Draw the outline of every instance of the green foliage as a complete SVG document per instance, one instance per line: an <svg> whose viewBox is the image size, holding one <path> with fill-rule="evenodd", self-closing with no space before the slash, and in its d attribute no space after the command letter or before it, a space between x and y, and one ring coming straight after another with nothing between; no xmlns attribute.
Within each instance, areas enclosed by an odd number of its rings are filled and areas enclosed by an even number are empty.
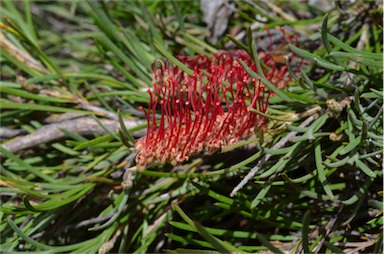
<svg viewBox="0 0 384 254"><path fill-rule="evenodd" d="M181 166L153 164L142 173L132 170L136 153L132 137L140 138L146 125L138 106L150 102L146 90L151 87L151 65L156 58L165 57L190 74L190 70L175 59L175 55L209 54L228 47L242 48L251 54L260 71L263 67L258 58L258 39L248 29L248 42L231 35L222 37L215 45L209 44L198 1L76 1L60 2L2 1L2 11L0 105L1 128L20 130L19 135L34 134L52 122L60 124L83 116L85 126L91 121L96 124L90 132L60 127L64 137L27 147L23 151L6 149L7 145L17 139L3 139L0 148L1 166L0 252L5 253L25 252L76 253L88 252L145 253L153 252L194 253L255 252L269 250L273 252L341 252L352 248L356 251L382 253L383 201L382 179L383 151L383 31L376 18L381 9L377 2L336 3L337 9L330 12L298 1L273 1L267 6L261 3L238 2L234 16L230 21L228 32L244 31L261 21L271 29L277 25L289 26L300 35L299 45L286 47L304 59L301 73L294 72L300 60L288 59L293 80L288 88L279 90L264 77L253 72L243 63L244 68L255 78L261 78L266 87L275 92L268 111L269 129L262 137L240 142L224 149L226 153L200 154ZM270 157L247 185L232 197L230 193L243 177L266 155ZM272 148L291 132L295 133L283 147ZM307 13L307 18L296 18L296 10ZM112 126L127 126L111 132ZM301 124L310 117L314 119L306 125ZM309 44L316 45L310 50L304 47ZM317 26L320 30L310 30L309 26Z"/></svg>

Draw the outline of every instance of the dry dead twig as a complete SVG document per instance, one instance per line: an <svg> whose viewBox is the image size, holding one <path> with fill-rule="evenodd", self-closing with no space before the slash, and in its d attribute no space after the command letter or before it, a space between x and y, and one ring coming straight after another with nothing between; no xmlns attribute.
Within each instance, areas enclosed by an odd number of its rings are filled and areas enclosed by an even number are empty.
<svg viewBox="0 0 384 254"><path fill-rule="evenodd" d="M22 150L40 145L64 138L66 135L62 130L66 130L82 136L95 134L102 135L107 133L99 124L94 118L88 117L81 117L79 118L67 120L57 123L49 124L42 127L38 129L34 132L30 134L14 139L8 143L2 144L2 147L10 152L14 153L18 153ZM99 122L112 132L118 131L119 127L119 122L115 120L105 119L100 119ZM138 126L140 122L132 120L126 120L125 124L128 129ZM0 152L0 158L4 156Z"/></svg>

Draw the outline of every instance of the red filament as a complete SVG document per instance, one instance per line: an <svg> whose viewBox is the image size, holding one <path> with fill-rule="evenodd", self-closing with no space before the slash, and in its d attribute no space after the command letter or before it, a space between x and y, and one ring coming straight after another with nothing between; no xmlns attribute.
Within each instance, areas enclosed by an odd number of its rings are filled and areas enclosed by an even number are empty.
<svg viewBox="0 0 384 254"><path fill-rule="evenodd" d="M266 129L267 120L263 117L250 111L251 108L266 113L269 99L271 92L267 91L260 80L252 78L240 63L240 59L253 71L257 73L257 68L247 53L241 50L234 51L221 51L211 56L199 55L194 57L182 56L176 58L195 72L193 76L189 75L169 61L157 61L153 64L154 82L153 89L148 91L150 100L148 108L138 107L144 112L148 124L146 137L136 141L136 147L139 151L136 161L139 168L143 168L154 159L161 163L169 162L175 165L188 160L190 156L203 150L214 151L249 137L258 129ZM259 52L260 61L268 68L264 74L270 82L280 88L286 86L290 80L287 67L277 63L269 53ZM287 37L288 41L292 42L291 38ZM287 43L284 38L283 44Z"/></svg>

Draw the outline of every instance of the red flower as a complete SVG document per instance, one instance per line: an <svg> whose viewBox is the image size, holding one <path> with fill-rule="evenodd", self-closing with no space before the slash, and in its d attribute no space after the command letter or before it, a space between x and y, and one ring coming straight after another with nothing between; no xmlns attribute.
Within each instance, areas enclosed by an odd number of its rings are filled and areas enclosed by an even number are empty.
<svg viewBox="0 0 384 254"><path fill-rule="evenodd" d="M158 61L153 64L154 81L153 90L148 90L150 97L150 102L147 109L140 107L145 113L148 125L146 138L136 141L136 148L140 151L136 159L138 168L143 168L154 159L161 163L169 162L174 165L184 162L192 155L202 151L214 151L248 137L252 135L256 129L266 129L267 120L263 117L249 111L250 107L262 112L267 112L268 100L271 92L265 90L264 85L258 80L253 79L245 70L240 63L240 59L246 63L253 71L257 72L256 66L246 52L239 50L230 52L221 51L211 56L198 55L194 57L182 56L176 58L195 72L191 77L179 68L168 61L162 62ZM263 52L258 54L260 59L270 70L264 76L279 87L285 86L290 79L286 77L288 72L286 67L279 67L279 65L270 54ZM159 111L160 117L156 116Z"/></svg>

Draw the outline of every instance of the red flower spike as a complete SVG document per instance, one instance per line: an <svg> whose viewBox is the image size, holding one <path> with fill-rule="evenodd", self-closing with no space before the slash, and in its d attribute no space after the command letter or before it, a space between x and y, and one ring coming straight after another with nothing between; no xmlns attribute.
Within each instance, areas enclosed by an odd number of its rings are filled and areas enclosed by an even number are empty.
<svg viewBox="0 0 384 254"><path fill-rule="evenodd" d="M136 147L139 151L136 161L138 169L143 169L155 159L161 163L169 162L176 165L188 160L190 156L205 150L211 152L251 136L256 129L265 129L268 121L263 117L248 110L252 108L265 113L267 109L270 92L265 90L264 86L259 79L253 79L240 64L240 59L246 63L255 73L258 69L246 52L239 50L230 52L221 51L211 56L198 55L192 58L183 56L176 58L195 72L191 77L179 68L168 61L156 61L153 65L153 90L148 90L150 101L148 108L138 107L144 112L148 124L146 137L136 141ZM270 69L265 75L267 79L278 87L284 87L291 80L287 76L288 68L277 63L271 55L260 51L259 58ZM157 109L161 114L160 119L156 119ZM291 37L286 38L292 43Z"/></svg>

